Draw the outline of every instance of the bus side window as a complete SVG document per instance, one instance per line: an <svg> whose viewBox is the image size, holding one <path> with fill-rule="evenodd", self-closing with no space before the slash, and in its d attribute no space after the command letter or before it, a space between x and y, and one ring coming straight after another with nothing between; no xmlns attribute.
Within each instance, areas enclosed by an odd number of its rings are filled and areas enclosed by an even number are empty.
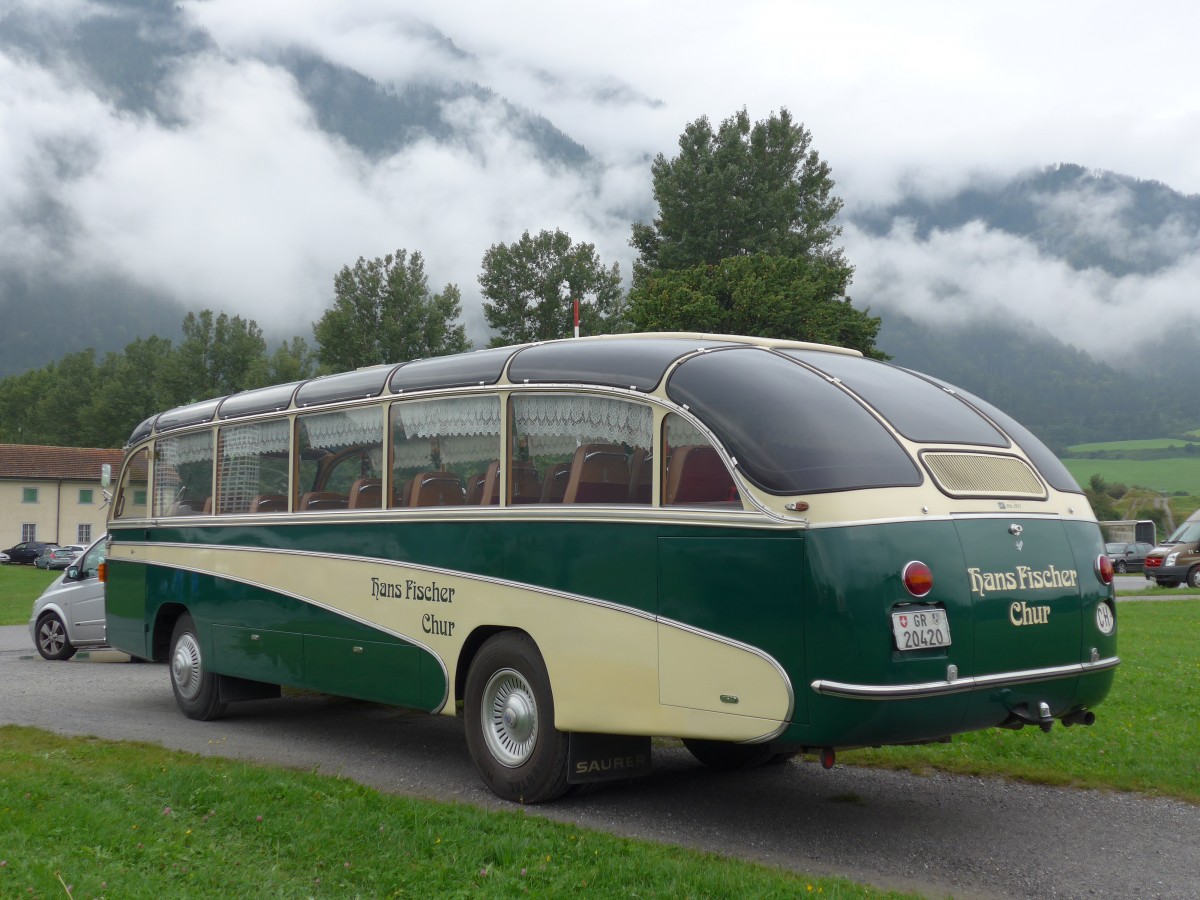
<svg viewBox="0 0 1200 900"><path fill-rule="evenodd" d="M158 517L196 515L211 511L211 498L213 474L213 433L206 431L172 437L161 437L156 441L153 502L153 514Z"/></svg>
<svg viewBox="0 0 1200 900"><path fill-rule="evenodd" d="M221 427L218 434L218 486L216 510L218 514L275 513L287 511L289 460L289 425L286 419Z"/></svg>
<svg viewBox="0 0 1200 900"><path fill-rule="evenodd" d="M738 500L737 489L717 450L703 434L682 417L671 412L664 420L664 445L668 449L663 488L665 505L702 504L725 504Z"/></svg>
<svg viewBox="0 0 1200 900"><path fill-rule="evenodd" d="M114 505L113 517L117 519L132 518L144 518L147 514L148 475L149 465L149 452L147 448L143 448L130 457L125 467Z"/></svg>
<svg viewBox="0 0 1200 900"><path fill-rule="evenodd" d="M512 396L512 453L509 473L510 503L631 504L650 505L650 469L647 475L646 488L642 489L643 467L651 452L653 423L650 408L643 404L591 394L517 394Z"/></svg>
<svg viewBox="0 0 1200 900"><path fill-rule="evenodd" d="M299 512L322 512L382 507L383 442L384 424L382 408L377 405L304 415L296 417L296 473L293 490L293 510Z"/></svg>
<svg viewBox="0 0 1200 900"><path fill-rule="evenodd" d="M390 430L393 449L391 506L427 508L445 506L484 505L498 503L498 476L500 452L500 401L497 395L482 395L429 400L400 401L392 404Z"/></svg>

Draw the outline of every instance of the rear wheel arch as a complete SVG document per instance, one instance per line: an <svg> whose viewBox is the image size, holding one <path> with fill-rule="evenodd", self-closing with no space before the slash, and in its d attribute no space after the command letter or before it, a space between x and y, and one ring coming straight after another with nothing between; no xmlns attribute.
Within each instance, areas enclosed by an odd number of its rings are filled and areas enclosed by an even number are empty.
<svg viewBox="0 0 1200 900"><path fill-rule="evenodd" d="M159 608L155 618L151 638L150 654L153 662L162 662L168 660L170 654L172 634L176 623L180 616L189 612L188 608L183 604L171 602L162 604Z"/></svg>
<svg viewBox="0 0 1200 900"><path fill-rule="evenodd" d="M480 625L475 628L464 642L458 658L454 674L454 695L459 705L464 700L467 679L471 665L479 651L489 638L502 632L509 631L525 634L521 629L508 628L496 625Z"/></svg>

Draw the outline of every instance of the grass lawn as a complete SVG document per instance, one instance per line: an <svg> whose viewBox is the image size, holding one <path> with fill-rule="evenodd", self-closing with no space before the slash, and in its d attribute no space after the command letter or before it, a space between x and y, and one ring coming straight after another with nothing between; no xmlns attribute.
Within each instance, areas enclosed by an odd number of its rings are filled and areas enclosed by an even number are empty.
<svg viewBox="0 0 1200 900"><path fill-rule="evenodd" d="M61 571L52 572L29 565L9 565L0 566L0 625L27 624L33 603L46 587L54 580L62 575Z"/></svg>
<svg viewBox="0 0 1200 900"><path fill-rule="evenodd" d="M1080 444L1068 447L1067 451L1073 453L1105 451L1122 451L1129 450L1185 448L1189 443L1176 438L1159 438Z"/></svg>
<svg viewBox="0 0 1200 900"><path fill-rule="evenodd" d="M495 812L383 794L347 780L168 751L150 745L61 737L34 729L6 725L0 735L0 896L139 897L330 897L559 896L583 894L605 897L900 897L904 895L861 887L840 879L814 878L707 854L593 832L517 812Z"/></svg>
<svg viewBox="0 0 1200 900"><path fill-rule="evenodd" d="M843 762L882 765L919 771L933 768L969 774L1002 775L1035 782L1140 791L1200 803L1200 769L1195 762L1195 748L1200 745L1200 599L1118 604L1119 654L1122 660L1110 695L1096 710L1097 722L1093 727L1054 728L1048 735L1033 727L1017 732L998 729L957 736L951 744L862 750L838 754Z"/></svg>
<svg viewBox="0 0 1200 900"><path fill-rule="evenodd" d="M1158 492L1200 494L1200 457L1176 457L1167 459L1147 460L1115 459L1083 459L1067 458L1061 460L1080 485L1086 485L1093 474L1100 474L1108 484L1122 484L1149 488Z"/></svg>

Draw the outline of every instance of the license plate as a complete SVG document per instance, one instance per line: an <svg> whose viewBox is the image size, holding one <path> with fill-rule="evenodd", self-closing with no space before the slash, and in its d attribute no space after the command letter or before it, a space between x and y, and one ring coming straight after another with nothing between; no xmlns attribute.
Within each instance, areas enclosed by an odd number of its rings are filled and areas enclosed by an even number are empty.
<svg viewBox="0 0 1200 900"><path fill-rule="evenodd" d="M948 620L945 611L941 609L926 609L892 613L893 632L897 648L902 651L949 646L951 642Z"/></svg>

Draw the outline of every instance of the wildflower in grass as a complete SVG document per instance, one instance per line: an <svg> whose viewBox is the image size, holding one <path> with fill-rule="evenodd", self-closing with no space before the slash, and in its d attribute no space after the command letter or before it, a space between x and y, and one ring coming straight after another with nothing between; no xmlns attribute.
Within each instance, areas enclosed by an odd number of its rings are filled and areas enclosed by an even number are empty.
<svg viewBox="0 0 1200 900"><path fill-rule="evenodd" d="M263 817L261 814L256 816L256 822L262 823L261 822L263 821Z"/></svg>
<svg viewBox="0 0 1200 900"><path fill-rule="evenodd" d="M520 876L525 878L527 874L527 870L524 866L520 871Z"/></svg>
<svg viewBox="0 0 1200 900"><path fill-rule="evenodd" d="M170 816L172 813L170 806L165 806L163 810L163 816Z"/></svg>

